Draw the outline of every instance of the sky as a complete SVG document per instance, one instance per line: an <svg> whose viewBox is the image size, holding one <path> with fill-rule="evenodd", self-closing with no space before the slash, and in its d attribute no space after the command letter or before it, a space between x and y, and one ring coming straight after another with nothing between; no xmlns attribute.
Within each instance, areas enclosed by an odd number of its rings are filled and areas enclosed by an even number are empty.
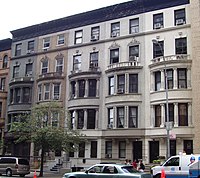
<svg viewBox="0 0 200 178"><path fill-rule="evenodd" d="M0 39L12 38L10 31L37 24L57 19L84 12L115 4L130 1L128 0L74 0L2 0L1 4L0 15Z"/></svg>

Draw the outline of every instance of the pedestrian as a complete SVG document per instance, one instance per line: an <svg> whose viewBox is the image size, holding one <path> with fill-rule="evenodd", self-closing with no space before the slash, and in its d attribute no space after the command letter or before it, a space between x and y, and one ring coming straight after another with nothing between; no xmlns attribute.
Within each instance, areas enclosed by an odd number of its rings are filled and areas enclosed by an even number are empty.
<svg viewBox="0 0 200 178"><path fill-rule="evenodd" d="M137 169L137 159L134 159L133 163L132 164L133 168Z"/></svg>
<svg viewBox="0 0 200 178"><path fill-rule="evenodd" d="M139 163L139 168L138 169L140 172L144 172L145 167L142 160L140 160Z"/></svg>
<svg viewBox="0 0 200 178"><path fill-rule="evenodd" d="M128 165L129 164L129 160L127 159L125 159L125 163L123 164Z"/></svg>

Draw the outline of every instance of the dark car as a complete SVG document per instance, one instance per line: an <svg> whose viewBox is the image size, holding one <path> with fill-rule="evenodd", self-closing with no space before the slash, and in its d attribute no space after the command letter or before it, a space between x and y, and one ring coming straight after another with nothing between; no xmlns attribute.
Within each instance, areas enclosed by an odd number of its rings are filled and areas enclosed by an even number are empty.
<svg viewBox="0 0 200 178"><path fill-rule="evenodd" d="M89 178L102 178L100 177L107 178L105 177L112 178L121 178L125 177L144 178L152 178L152 176L150 173L146 173L138 171L139 170L134 169L132 165L113 164L104 164L100 163L102 164L97 164L90 167L90 168L83 172L77 172L65 173L63 176L63 178L82 178L80 177Z"/></svg>

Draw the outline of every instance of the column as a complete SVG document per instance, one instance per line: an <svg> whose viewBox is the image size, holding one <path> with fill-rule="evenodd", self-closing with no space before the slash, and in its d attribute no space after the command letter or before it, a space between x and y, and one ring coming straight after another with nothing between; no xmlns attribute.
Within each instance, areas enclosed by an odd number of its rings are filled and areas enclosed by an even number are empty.
<svg viewBox="0 0 200 178"><path fill-rule="evenodd" d="M84 123L83 130L86 130L87 128L87 109L84 109Z"/></svg>
<svg viewBox="0 0 200 178"><path fill-rule="evenodd" d="M117 109L115 105L113 108L113 128L116 128L117 122Z"/></svg>
<svg viewBox="0 0 200 178"><path fill-rule="evenodd" d="M178 127L178 103L174 103L174 127Z"/></svg>
<svg viewBox="0 0 200 178"><path fill-rule="evenodd" d="M79 89L79 84L77 80L75 82L75 97L73 98L78 98L79 92L78 93Z"/></svg>
<svg viewBox="0 0 200 178"><path fill-rule="evenodd" d="M100 110L96 109L95 122L95 129L98 129L99 127L99 111Z"/></svg>
<svg viewBox="0 0 200 178"><path fill-rule="evenodd" d="M127 116L129 116L128 113L128 106L125 106L124 109L124 128L128 128L129 117Z"/></svg>
<svg viewBox="0 0 200 178"><path fill-rule="evenodd" d="M155 81L154 74L152 71L150 74L150 84L151 84L150 88L150 92L153 92L155 89L154 90L155 86L154 88L155 84Z"/></svg>
<svg viewBox="0 0 200 178"><path fill-rule="evenodd" d="M191 89L191 68L187 68L187 88L190 89Z"/></svg>
<svg viewBox="0 0 200 178"><path fill-rule="evenodd" d="M100 83L100 79L98 77L96 85L96 97L99 97L99 93Z"/></svg>
<svg viewBox="0 0 200 178"><path fill-rule="evenodd" d="M164 90L165 88L165 77L164 70L161 70L161 85L160 90Z"/></svg>
<svg viewBox="0 0 200 178"><path fill-rule="evenodd" d="M129 91L129 74L125 73L125 89L124 93L128 93Z"/></svg>
<svg viewBox="0 0 200 178"><path fill-rule="evenodd" d="M152 129L155 125L155 117L154 106L153 105L149 106L151 107L151 111L150 122L150 126Z"/></svg>
<svg viewBox="0 0 200 178"><path fill-rule="evenodd" d="M188 104L188 126L192 126L193 125L192 118L192 104L190 101Z"/></svg>
<svg viewBox="0 0 200 178"><path fill-rule="evenodd" d="M76 130L77 128L78 118L78 114L76 109L74 112L74 119L73 130Z"/></svg>
<svg viewBox="0 0 200 178"><path fill-rule="evenodd" d="M161 105L161 123L160 127L164 127L165 121L165 107L164 106L166 105L162 104Z"/></svg>
<svg viewBox="0 0 200 178"><path fill-rule="evenodd" d="M89 91L89 82L87 78L85 81L85 92L84 97L88 97Z"/></svg>
<svg viewBox="0 0 200 178"><path fill-rule="evenodd" d="M173 71L173 83L174 81L173 85L173 89L177 89L178 88L177 85L178 85L177 80L177 68L174 68Z"/></svg>

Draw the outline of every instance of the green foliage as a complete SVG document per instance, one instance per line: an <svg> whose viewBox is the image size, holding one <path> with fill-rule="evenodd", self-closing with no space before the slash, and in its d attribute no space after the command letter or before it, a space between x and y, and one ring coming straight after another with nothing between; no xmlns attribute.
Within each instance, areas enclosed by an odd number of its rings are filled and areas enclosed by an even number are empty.
<svg viewBox="0 0 200 178"><path fill-rule="evenodd" d="M55 102L51 102L43 104L36 105L36 106L32 108L32 112L27 114L28 113L19 115L17 120L19 121L20 119L20 122L15 122L12 124L10 132L13 132L15 137L16 143L23 142L33 142L37 150L42 149L47 152L48 151L62 150L65 151L71 151L71 147L70 143L74 143L72 144L77 145L82 141L83 141L84 136L82 135L78 132L67 127L64 127L64 121L66 116L66 112L60 107L59 103ZM51 113L58 113L59 115L59 127L54 127L50 124L49 120L45 122L44 121L45 118L48 114L48 118L52 117L54 115ZM77 148L76 145L73 149Z"/></svg>

